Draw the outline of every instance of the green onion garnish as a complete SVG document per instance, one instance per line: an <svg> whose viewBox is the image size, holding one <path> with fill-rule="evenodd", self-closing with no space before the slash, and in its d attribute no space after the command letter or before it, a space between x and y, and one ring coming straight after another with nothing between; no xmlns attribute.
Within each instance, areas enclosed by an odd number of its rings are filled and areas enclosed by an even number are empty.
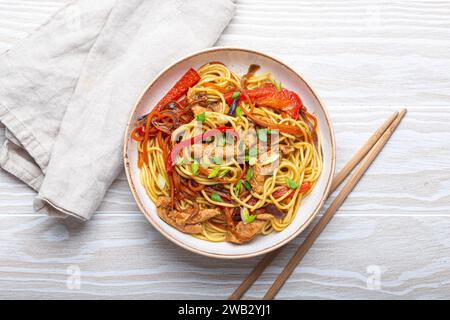
<svg viewBox="0 0 450 320"><path fill-rule="evenodd" d="M240 96L240 92L237 91L232 94L232 99L235 99L239 97Z"/></svg>
<svg viewBox="0 0 450 320"><path fill-rule="evenodd" d="M235 112L238 117L241 117L243 114L243 112L241 108L239 107L237 107Z"/></svg>
<svg viewBox="0 0 450 320"><path fill-rule="evenodd" d="M241 189L242 183L242 182L240 179L236 185L235 190L238 195L239 195Z"/></svg>
<svg viewBox="0 0 450 320"><path fill-rule="evenodd" d="M178 156L176 161L175 163L177 166L182 165L184 164L184 160L183 158Z"/></svg>
<svg viewBox="0 0 450 320"><path fill-rule="evenodd" d="M254 168L250 167L247 172L247 181L250 181L252 179L253 175L253 169Z"/></svg>
<svg viewBox="0 0 450 320"><path fill-rule="evenodd" d="M191 165L191 169L194 175L198 175L199 165L195 160Z"/></svg>
<svg viewBox="0 0 450 320"><path fill-rule="evenodd" d="M287 186L291 189L295 189L299 187L299 184L287 177L286 178L286 182Z"/></svg>
<svg viewBox="0 0 450 320"><path fill-rule="evenodd" d="M159 173L158 172L157 181L157 185L161 190L164 189L166 182L164 177Z"/></svg>
<svg viewBox="0 0 450 320"><path fill-rule="evenodd" d="M221 168L220 167L216 167L209 173L208 178L211 178L209 179L216 177L219 172Z"/></svg>
<svg viewBox="0 0 450 320"><path fill-rule="evenodd" d="M206 118L206 114L207 113L203 112L201 113L196 116L196 120L199 121L204 122Z"/></svg>
<svg viewBox="0 0 450 320"><path fill-rule="evenodd" d="M228 169L223 170L219 175L219 178L224 178L222 177L226 176L226 174L231 170Z"/></svg>
<svg viewBox="0 0 450 320"><path fill-rule="evenodd" d="M250 223L254 221L256 217L256 215L250 215L248 209L246 208L242 208L241 211L241 217L242 221L246 224Z"/></svg>
<svg viewBox="0 0 450 320"><path fill-rule="evenodd" d="M268 133L268 130L266 129L258 129L257 132L259 140L264 141L264 142L267 141L268 137L267 138Z"/></svg>
<svg viewBox="0 0 450 320"><path fill-rule="evenodd" d="M245 140L243 139L241 139L238 146L238 150L241 152L244 150L245 146Z"/></svg>
<svg viewBox="0 0 450 320"><path fill-rule="evenodd" d="M211 195L211 199L216 202L222 202L222 198L215 192L214 191Z"/></svg>
<svg viewBox="0 0 450 320"><path fill-rule="evenodd" d="M251 147L253 148L248 149L248 158L246 154L245 159L245 161L248 161L250 166L252 166L256 164L257 162L258 149L255 147Z"/></svg>
<svg viewBox="0 0 450 320"><path fill-rule="evenodd" d="M258 154L258 149L255 147L251 147L248 152L248 155L251 157L256 157Z"/></svg>
<svg viewBox="0 0 450 320"><path fill-rule="evenodd" d="M214 156L213 159L214 163L218 165L222 164L222 158L218 156Z"/></svg>
<svg viewBox="0 0 450 320"><path fill-rule="evenodd" d="M244 183L244 187L250 192L251 192L252 188L249 182L247 181L242 182Z"/></svg>

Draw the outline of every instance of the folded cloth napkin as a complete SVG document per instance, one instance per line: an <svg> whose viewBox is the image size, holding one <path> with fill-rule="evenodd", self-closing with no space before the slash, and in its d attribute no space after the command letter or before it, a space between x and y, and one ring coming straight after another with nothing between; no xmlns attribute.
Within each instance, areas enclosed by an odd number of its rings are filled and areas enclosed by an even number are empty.
<svg viewBox="0 0 450 320"><path fill-rule="evenodd" d="M67 4L35 32L0 58L0 120L6 127L5 142L0 153L0 166L39 192L33 203L35 211L62 217L69 215L84 220L89 219L100 204L105 193L122 168L122 141L130 111L142 91L157 73L169 63L190 52L213 45L233 15L234 3L230 0L126 0L81 0Z"/></svg>

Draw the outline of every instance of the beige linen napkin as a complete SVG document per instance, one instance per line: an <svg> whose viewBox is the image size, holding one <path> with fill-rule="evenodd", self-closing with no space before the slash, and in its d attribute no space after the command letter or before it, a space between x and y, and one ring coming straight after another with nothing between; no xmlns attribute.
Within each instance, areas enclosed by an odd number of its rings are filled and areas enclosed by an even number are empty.
<svg viewBox="0 0 450 320"><path fill-rule="evenodd" d="M122 168L122 140L129 114L139 95L152 78L169 63L190 52L213 45L233 15L234 5L231 0L121 0L81 0L65 5L51 19L18 45L0 57L0 120L6 127L6 140L0 152L0 166L26 183L39 192L34 202L34 211L59 216L71 215L83 220L89 219L99 205L106 191Z"/></svg>

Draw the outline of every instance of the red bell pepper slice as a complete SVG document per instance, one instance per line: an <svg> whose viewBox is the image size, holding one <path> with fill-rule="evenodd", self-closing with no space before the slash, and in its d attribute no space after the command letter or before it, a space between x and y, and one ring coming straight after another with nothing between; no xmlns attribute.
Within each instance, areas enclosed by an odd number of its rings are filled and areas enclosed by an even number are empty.
<svg viewBox="0 0 450 320"><path fill-rule="evenodd" d="M188 89L196 84L200 81L200 77L196 70L190 68L182 77L166 94L158 103L153 110L158 111L161 109L171 101L176 101L180 98L187 93Z"/></svg>
<svg viewBox="0 0 450 320"><path fill-rule="evenodd" d="M176 101L180 98L187 93L188 89L200 81L200 77L196 70L190 68L182 77L166 94L156 105L147 117L147 120L145 124L143 143L143 156L144 162L148 164L147 144L149 135L151 120L153 114L159 111L167 104L172 101Z"/></svg>
<svg viewBox="0 0 450 320"><path fill-rule="evenodd" d="M311 184L308 182L304 182L300 187L299 193L304 193L308 191L309 191L310 187L311 189Z"/></svg>
<svg viewBox="0 0 450 320"><path fill-rule="evenodd" d="M241 94L239 100L245 101L247 97L258 105L261 106L280 110L288 114L292 119L297 120L299 116L299 113L303 106L302 102L300 98L295 92L288 90L284 88L279 91L271 84L267 84L262 87L257 89L251 90L247 90L245 95ZM232 99L233 92L229 92L224 95L224 98L229 106L233 101L233 97Z"/></svg>
<svg viewBox="0 0 450 320"><path fill-rule="evenodd" d="M283 186L273 193L273 197L276 199L280 198L288 192L289 192L289 194L285 199L291 198L295 193L296 189L292 190L288 187L287 186ZM309 182L305 182L300 186L299 193L304 193L308 191L311 187L311 185Z"/></svg>

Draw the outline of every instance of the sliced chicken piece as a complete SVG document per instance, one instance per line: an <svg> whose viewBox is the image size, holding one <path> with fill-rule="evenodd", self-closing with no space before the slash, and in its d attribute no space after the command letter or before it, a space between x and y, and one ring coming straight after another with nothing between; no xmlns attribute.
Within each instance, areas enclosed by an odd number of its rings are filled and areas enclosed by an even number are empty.
<svg viewBox="0 0 450 320"><path fill-rule="evenodd" d="M192 210L180 211L176 211L175 214L175 218L174 218L177 224L184 226L185 225L191 225L200 223L208 220L222 213L219 209L203 209L193 215L193 211Z"/></svg>
<svg viewBox="0 0 450 320"><path fill-rule="evenodd" d="M183 226L181 226L177 224L174 225L170 224L180 231L184 233L191 234L198 234L202 233L203 229L202 225L200 224L191 224Z"/></svg>
<svg viewBox="0 0 450 320"><path fill-rule="evenodd" d="M203 228L201 224L196 224L182 225L178 224L174 218L172 218L173 214L170 209L170 197L159 197L156 203L157 211L160 218L168 224L174 227L180 231L186 233L193 234L197 234L203 232Z"/></svg>
<svg viewBox="0 0 450 320"><path fill-rule="evenodd" d="M156 202L156 205L157 209L161 208L162 210L163 208L168 210L168 209L170 206L170 198L168 197L159 197Z"/></svg>
<svg viewBox="0 0 450 320"><path fill-rule="evenodd" d="M263 229L267 222L267 221L257 219L250 223L244 224L241 220L232 230L228 231L226 239L227 241L235 243L244 243L249 241L253 239L257 234L261 233Z"/></svg>
<svg viewBox="0 0 450 320"><path fill-rule="evenodd" d="M198 212L198 213L191 217L185 222L188 224L194 224L203 222L208 220L222 213L221 212L219 209L203 209Z"/></svg>
<svg viewBox="0 0 450 320"><path fill-rule="evenodd" d="M263 174L262 176L262 167L260 163L256 163L252 168L253 168L253 176L250 181L250 185L252 186L253 191L261 195L264 191L264 186L265 178Z"/></svg>
<svg viewBox="0 0 450 320"><path fill-rule="evenodd" d="M208 111L207 108L201 106L197 104L195 104L195 105L191 107L191 109L195 116L196 116L204 112Z"/></svg>
<svg viewBox="0 0 450 320"><path fill-rule="evenodd" d="M178 225L183 226L186 224L186 220L194 213L193 208L192 210L188 209L187 210L181 211L173 210L169 215Z"/></svg>

